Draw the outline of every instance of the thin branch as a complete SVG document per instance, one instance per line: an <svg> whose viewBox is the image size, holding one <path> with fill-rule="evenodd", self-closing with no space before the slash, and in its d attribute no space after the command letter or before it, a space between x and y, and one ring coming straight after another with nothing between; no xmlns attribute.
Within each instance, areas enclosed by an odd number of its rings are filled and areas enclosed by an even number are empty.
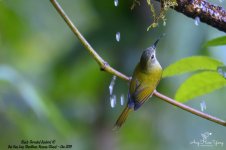
<svg viewBox="0 0 226 150"><path fill-rule="evenodd" d="M73 24L72 22L63 10L59 4L56 0L50 0L50 1L62 17L73 32L84 46L90 53L94 58L103 70L114 75L118 76L118 77L128 81L130 80L130 78L116 70L108 65L104 59L100 57L97 53L86 40L79 31ZM176 101L156 91L155 90L154 95L157 97L165 101L182 109L198 116L206 119L221 125L226 126L226 122L213 116L209 115L194 109L190 107Z"/></svg>
<svg viewBox="0 0 226 150"><path fill-rule="evenodd" d="M173 99L166 96L156 91L155 90L154 95L169 103L182 109L196 115L211 121L221 125L226 126L226 122L225 121L210 115L206 114L202 112L192 108L182 103L178 102Z"/></svg>
<svg viewBox="0 0 226 150"><path fill-rule="evenodd" d="M69 18L59 4L56 0L50 0L53 5L58 12L70 28L72 31L80 41L86 49L96 61L99 64L102 71L105 71L115 75L125 80L129 80L129 77L126 76L113 68L101 57L99 55L86 40L76 27Z"/></svg>
<svg viewBox="0 0 226 150"><path fill-rule="evenodd" d="M179 12L182 13L187 16L192 18L199 17L201 21L221 31L226 32L226 10L219 6L217 6L208 2L204 0L177 0L177 4L179 5L173 8L174 9ZM158 1L160 2L160 0L155 0Z"/></svg>

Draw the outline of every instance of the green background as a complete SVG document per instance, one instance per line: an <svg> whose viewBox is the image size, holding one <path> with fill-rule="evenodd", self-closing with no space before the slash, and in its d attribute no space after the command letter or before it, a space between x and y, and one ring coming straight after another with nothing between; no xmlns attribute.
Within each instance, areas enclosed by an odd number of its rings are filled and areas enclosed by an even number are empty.
<svg viewBox="0 0 226 150"><path fill-rule="evenodd" d="M226 128L181 110L154 97L149 100L137 111L131 114L123 127L117 133L111 130L117 118L124 106L120 106L119 99L122 93L126 98L129 84L117 77L113 92L117 98L116 108L110 108L109 85L113 75L101 71L98 65L79 42L48 0L0 0L0 149L7 149L9 145L20 145L22 140L56 140L57 145L72 145L72 150L131 150L135 149L146 150L175 150L210 149L223 150L226 146L198 147L189 142L202 139L201 134L205 132L211 132L212 134L207 141L217 140L226 144ZM157 57L163 68L182 58L197 55L205 55L226 63L226 46L206 48L202 45L207 41L226 34L203 23L196 26L193 20L173 10L168 10L166 26L161 23L158 27L147 32L147 28L151 23L151 13L145 1L141 1L141 5L131 11L132 0L128 1L119 1L119 6L115 7L113 1L94 0L58 0L68 15L98 53L113 67L131 77L135 65L138 61L143 50L151 45L162 33L167 34L159 43L157 50ZM205 100L207 107L205 112L226 120L226 90L223 88L212 93L187 102L186 104L200 111L200 101ZM157 89L163 94L174 97L176 91L180 85L189 74L163 79ZM116 31L121 33L120 43L115 40ZM226 2L211 1L224 7ZM155 3L158 8L159 3Z"/></svg>

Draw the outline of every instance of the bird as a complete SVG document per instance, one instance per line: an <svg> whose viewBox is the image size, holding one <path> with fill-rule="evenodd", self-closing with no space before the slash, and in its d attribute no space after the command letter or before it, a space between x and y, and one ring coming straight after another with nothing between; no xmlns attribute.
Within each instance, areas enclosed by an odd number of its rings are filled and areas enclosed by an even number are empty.
<svg viewBox="0 0 226 150"><path fill-rule="evenodd" d="M127 118L129 113L132 111L135 111L141 107L143 103L149 99L152 95L155 90L161 79L163 70L161 66L156 57L156 47L160 39L159 37L154 43L153 45L144 50L142 54L139 62L136 66L133 73L132 78L130 81L128 96L128 101L126 106L121 114L118 118L115 124L113 129L119 129L123 124Z"/></svg>

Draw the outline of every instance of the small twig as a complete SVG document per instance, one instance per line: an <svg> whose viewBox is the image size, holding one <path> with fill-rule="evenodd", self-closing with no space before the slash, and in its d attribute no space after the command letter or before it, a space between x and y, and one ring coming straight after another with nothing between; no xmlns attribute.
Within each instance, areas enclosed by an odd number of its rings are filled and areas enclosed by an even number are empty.
<svg viewBox="0 0 226 150"><path fill-rule="evenodd" d="M59 4L56 0L50 0L53 5L65 21L72 31L77 37L84 46L90 53L100 66L101 68L102 69L107 72L117 76L127 81L131 80L130 79L130 78L116 70L106 63L103 58L101 58L98 54L91 46L82 35L79 31L73 24L72 22L63 10ZM213 116L206 114L200 111L194 109L190 107L176 101L156 91L155 90L154 94L157 98L158 97L163 100L184 110L189 112L198 116L206 119L221 125L226 126L226 122Z"/></svg>

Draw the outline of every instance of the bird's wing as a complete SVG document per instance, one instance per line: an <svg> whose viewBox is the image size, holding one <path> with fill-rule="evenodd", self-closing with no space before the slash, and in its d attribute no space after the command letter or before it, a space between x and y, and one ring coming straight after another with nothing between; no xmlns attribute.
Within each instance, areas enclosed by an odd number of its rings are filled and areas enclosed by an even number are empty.
<svg viewBox="0 0 226 150"><path fill-rule="evenodd" d="M154 87L150 86L145 87L139 86L139 88L138 86L132 96L135 103L134 110L138 109L152 94L154 90Z"/></svg>

